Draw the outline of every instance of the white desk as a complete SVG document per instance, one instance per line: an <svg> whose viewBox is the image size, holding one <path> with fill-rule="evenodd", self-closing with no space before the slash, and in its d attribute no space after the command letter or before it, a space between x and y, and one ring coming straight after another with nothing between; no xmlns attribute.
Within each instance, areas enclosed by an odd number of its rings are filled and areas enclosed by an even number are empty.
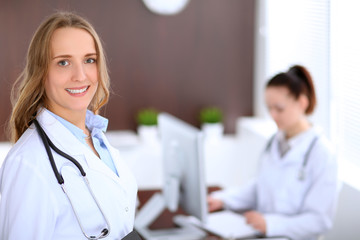
<svg viewBox="0 0 360 240"><path fill-rule="evenodd" d="M258 120L250 118L240 118L238 122L237 131L237 135L225 135L218 141L206 141L204 147L204 154L206 182L208 186L218 186L222 187L227 186L241 185L245 181L254 176L257 167L258 159L269 135L273 128L267 126L263 120ZM162 176L163 171L160 140L143 142L134 131L110 131L106 134L111 144L119 150L122 156L127 162L134 174L138 183L139 189L156 189L161 188L163 180ZM7 141L0 143L0 166L11 146Z"/></svg>
<svg viewBox="0 0 360 240"><path fill-rule="evenodd" d="M246 118L239 123L238 135L225 135L217 141L212 140L204 142L204 157L206 182L208 186L217 186L224 187L241 185L245 181L255 176L257 168L258 160L266 143L269 133L265 136L261 133L254 131L250 128L248 119ZM156 189L161 188L163 180L162 151L159 139L151 141L141 141L135 132L128 131L107 132L107 137L112 145L117 148L132 170L138 182L139 189ZM258 132L259 128L255 127Z"/></svg>

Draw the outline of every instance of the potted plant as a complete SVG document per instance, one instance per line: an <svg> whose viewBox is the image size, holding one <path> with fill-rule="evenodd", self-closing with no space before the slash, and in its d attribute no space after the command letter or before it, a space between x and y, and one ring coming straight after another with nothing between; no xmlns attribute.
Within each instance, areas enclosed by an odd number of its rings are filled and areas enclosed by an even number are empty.
<svg viewBox="0 0 360 240"><path fill-rule="evenodd" d="M201 109L199 117L200 118L201 126L206 138L214 138L218 139L222 137L224 129L223 122L222 124L223 118L223 114L220 108L212 106L210 107L205 107Z"/></svg>
<svg viewBox="0 0 360 240"><path fill-rule="evenodd" d="M143 108L145 109L140 109L137 113L136 117L136 121L138 125L138 129L137 129L140 140L144 141L145 142L153 142L158 140L158 135L157 120L158 112L156 109L152 108Z"/></svg>

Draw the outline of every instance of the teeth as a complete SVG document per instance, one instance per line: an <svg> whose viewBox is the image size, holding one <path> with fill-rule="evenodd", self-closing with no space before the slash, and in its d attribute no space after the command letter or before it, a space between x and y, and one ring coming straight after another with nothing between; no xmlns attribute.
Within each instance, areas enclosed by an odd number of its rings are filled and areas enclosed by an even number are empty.
<svg viewBox="0 0 360 240"><path fill-rule="evenodd" d="M82 89L67 89L65 90L73 94L77 94L82 93L86 91L88 87L86 87Z"/></svg>

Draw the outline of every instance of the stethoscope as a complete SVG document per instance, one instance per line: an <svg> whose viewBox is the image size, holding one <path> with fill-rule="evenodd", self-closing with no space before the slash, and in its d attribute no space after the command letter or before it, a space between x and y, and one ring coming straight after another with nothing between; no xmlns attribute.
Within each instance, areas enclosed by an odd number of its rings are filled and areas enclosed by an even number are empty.
<svg viewBox="0 0 360 240"><path fill-rule="evenodd" d="M301 166L299 170L298 176L298 180L301 181L305 180L305 169L309 159L309 156L315 144L319 137L320 136L316 135L311 142L306 152ZM276 134L272 136L268 142L264 151L264 153L269 152L271 147L272 143L273 142L276 135Z"/></svg>
<svg viewBox="0 0 360 240"><path fill-rule="evenodd" d="M69 201L77 220L82 232L87 239L99 239L104 238L108 236L110 232L110 226L109 222L104 214L102 209L99 204L93 192L90 187L90 185L85 172L79 162L72 157L57 148L51 141L36 119L32 120L36 126L38 132L43 142L52 168L56 178L63 191L67 197ZM72 162L78 169L81 174L86 185L93 198L103 217L106 223L107 227L108 228L104 228L98 236L90 236L86 234L82 225L79 217L74 207L73 203L66 190L64 183L64 179L61 173L57 169L50 147L58 154Z"/></svg>

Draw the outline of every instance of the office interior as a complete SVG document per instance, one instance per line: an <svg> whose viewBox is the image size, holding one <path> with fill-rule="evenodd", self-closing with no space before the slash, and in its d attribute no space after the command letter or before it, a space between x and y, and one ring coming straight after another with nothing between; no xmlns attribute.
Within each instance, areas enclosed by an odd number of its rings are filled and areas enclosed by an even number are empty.
<svg viewBox="0 0 360 240"><path fill-rule="evenodd" d="M1 91L0 122L0 165L11 147L5 128L11 112L10 94L12 85L24 66L25 56L30 39L37 26L45 17L57 10L73 11L87 18L95 27L103 41L108 60L111 82L111 96L109 102L100 113L110 120L107 135L110 141L120 152L134 173L140 190L161 189L163 180L162 149L159 134L140 134L136 116L140 109L150 108L169 113L200 129L199 113L204 107L215 106L221 109L223 114L223 132L205 139L204 152L206 185L219 187L238 186L255 176L259 157L267 141L276 129L267 112L263 96L265 83L270 77L294 64L301 64L307 67L313 76L318 98L318 104L315 112L310 118L313 123L321 127L335 146L338 157L340 178L343 183L333 229L322 238L327 240L338 239L357 239L360 233L356 225L360 219L360 211L357 207L360 197L360 167L358 146L360 135L357 125L359 109L356 90L360 90L359 54L360 31L354 26L360 19L357 13L360 5L357 1L341 0L187 0L180 12L173 14L162 14L149 9L144 0L74 1L0 1L0 74Z"/></svg>

